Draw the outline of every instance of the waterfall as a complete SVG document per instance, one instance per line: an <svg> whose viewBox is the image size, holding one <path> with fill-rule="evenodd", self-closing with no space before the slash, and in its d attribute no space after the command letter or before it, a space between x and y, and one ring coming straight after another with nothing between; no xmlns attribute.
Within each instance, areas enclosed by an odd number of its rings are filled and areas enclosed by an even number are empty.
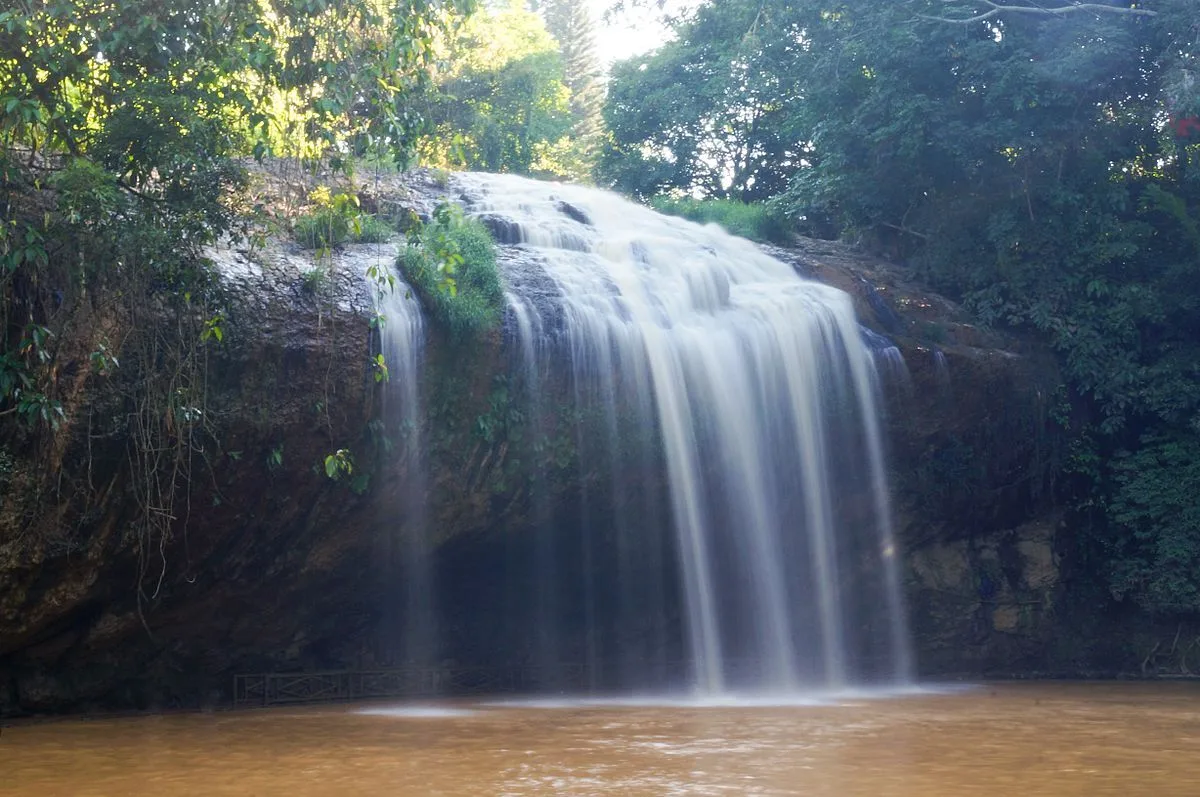
<svg viewBox="0 0 1200 797"><path fill-rule="evenodd" d="M544 374L565 367L578 418L591 418L605 439L577 433L582 540L567 545L556 527L539 530L538 569L548 581L537 590L540 659L554 664L564 622L555 544L584 557L574 589L590 667L612 666L611 683L629 684L669 646L670 605L679 606L691 681L704 694L749 688L782 692L866 682L903 682L912 675L881 442L876 363L845 292L799 277L791 267L717 228L663 216L603 191L503 175L465 174L455 179L471 213L505 232L537 275L507 273L510 331L517 336L530 402L541 402ZM630 505L627 484L646 480L655 468L665 472L665 507ZM594 488L591 475L602 468L615 474L608 490ZM536 403L529 412L536 420L552 409ZM662 594L673 587L681 593L674 602Z"/></svg>
<svg viewBox="0 0 1200 797"><path fill-rule="evenodd" d="M384 617L385 633L391 641L386 657L414 668L429 668L437 663L439 644L436 617L436 590L428 512L428 478L427 449L424 439L425 416L420 388L426 334L420 307L406 284L398 280L377 292L376 303L381 349L388 372L388 386L383 392L383 437L402 466L401 484L403 513L386 524L386 583L387 604ZM413 684L413 688L422 692L436 690L436 684Z"/></svg>

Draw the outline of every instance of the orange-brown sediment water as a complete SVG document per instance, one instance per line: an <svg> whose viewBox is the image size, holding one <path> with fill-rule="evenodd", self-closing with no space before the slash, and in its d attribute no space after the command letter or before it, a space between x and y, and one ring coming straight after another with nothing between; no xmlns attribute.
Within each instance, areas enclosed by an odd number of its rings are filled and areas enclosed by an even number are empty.
<svg viewBox="0 0 1200 797"><path fill-rule="evenodd" d="M540 707L456 702L394 714L361 712L389 708L378 704L21 723L5 728L0 736L0 795L17 795L381 795L814 795L822 797L900 797L1160 795L1200 795L1200 685L1039 683L981 686L969 690L878 699L843 698L824 705L717 707L622 705Z"/></svg>

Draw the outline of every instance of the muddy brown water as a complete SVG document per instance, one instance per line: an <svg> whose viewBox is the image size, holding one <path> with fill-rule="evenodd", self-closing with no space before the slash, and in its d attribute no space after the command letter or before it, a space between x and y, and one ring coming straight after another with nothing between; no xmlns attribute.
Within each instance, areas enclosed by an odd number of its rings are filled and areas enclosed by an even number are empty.
<svg viewBox="0 0 1200 797"><path fill-rule="evenodd" d="M885 698L850 696L814 705L739 706L446 703L352 705L22 723L4 728L0 740L0 795L381 795L806 795L844 797L1179 795L1200 795L1200 684L1002 684Z"/></svg>

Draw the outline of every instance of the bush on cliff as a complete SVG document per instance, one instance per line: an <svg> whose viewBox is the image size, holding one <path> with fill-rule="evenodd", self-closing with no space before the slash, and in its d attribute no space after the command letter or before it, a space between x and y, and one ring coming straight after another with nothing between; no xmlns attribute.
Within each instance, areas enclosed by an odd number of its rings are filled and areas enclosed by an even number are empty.
<svg viewBox="0 0 1200 797"><path fill-rule="evenodd" d="M724 198L697 199L690 197L679 198L663 196L652 197L649 203L655 210L665 214L683 217L703 224L714 223L732 234L763 243L787 244L792 236L791 226L787 219L763 203L753 203Z"/></svg>
<svg viewBox="0 0 1200 797"><path fill-rule="evenodd" d="M459 341L481 336L499 326L504 304L504 294L497 268L494 241L485 226L475 219L466 218L457 206L442 204L437 208L431 221L409 232L409 246L400 257L400 265L407 281L421 296L429 313L449 331L452 337Z"/></svg>
<svg viewBox="0 0 1200 797"><path fill-rule="evenodd" d="M386 241L394 233L389 225L375 216L361 213L357 197L349 193L332 194L327 187L319 187L309 197L314 206L311 211L298 217L294 224L294 237L302 247L310 249L328 249L348 242L361 243L376 243Z"/></svg>

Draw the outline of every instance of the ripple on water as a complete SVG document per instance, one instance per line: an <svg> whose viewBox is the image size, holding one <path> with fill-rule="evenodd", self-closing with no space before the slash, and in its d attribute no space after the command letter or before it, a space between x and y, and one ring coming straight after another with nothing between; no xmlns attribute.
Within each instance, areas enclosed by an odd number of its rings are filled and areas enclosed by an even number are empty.
<svg viewBox="0 0 1200 797"><path fill-rule="evenodd" d="M381 716L401 718L450 718L470 716L478 714L476 710L433 705L402 705L398 706L382 706L359 709L353 712L360 715Z"/></svg>
<svg viewBox="0 0 1200 797"><path fill-rule="evenodd" d="M591 696L543 698L519 698L483 702L483 707L536 709L641 708L717 709L831 707L864 701L958 693L976 688L968 685L913 685L873 688L867 687L848 689L792 693L732 692L713 694L674 693L599 697Z"/></svg>

